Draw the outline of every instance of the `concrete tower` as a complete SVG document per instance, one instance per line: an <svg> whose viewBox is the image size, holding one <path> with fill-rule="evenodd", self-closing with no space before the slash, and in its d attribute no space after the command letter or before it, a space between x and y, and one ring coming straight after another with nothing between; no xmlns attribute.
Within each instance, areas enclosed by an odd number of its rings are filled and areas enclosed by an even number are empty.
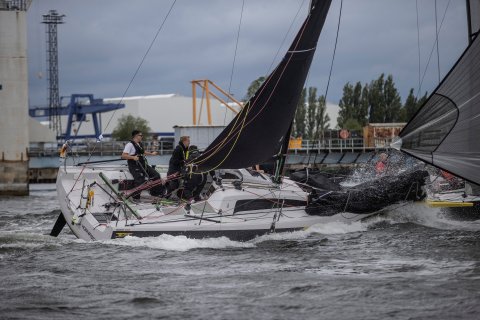
<svg viewBox="0 0 480 320"><path fill-rule="evenodd" d="M29 144L28 135L28 88L26 12L32 0L0 0L0 124L0 195L28 195L29 191L28 180L28 160L27 149Z"/></svg>

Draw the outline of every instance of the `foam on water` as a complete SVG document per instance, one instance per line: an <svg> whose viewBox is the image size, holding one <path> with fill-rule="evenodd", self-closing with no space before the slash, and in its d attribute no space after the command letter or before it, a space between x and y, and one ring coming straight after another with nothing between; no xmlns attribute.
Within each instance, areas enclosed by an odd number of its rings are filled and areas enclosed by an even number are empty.
<svg viewBox="0 0 480 320"><path fill-rule="evenodd" d="M121 246L138 247L145 247L154 249L158 249L170 251L185 251L202 248L218 249L233 248L250 248L256 246L252 243L248 242L241 242L233 241L225 237L200 239L191 239L184 236L175 236L164 234L157 237L153 237L141 238L129 236L122 239L118 239L102 241L103 243Z"/></svg>
<svg viewBox="0 0 480 320"><path fill-rule="evenodd" d="M480 231L480 220L469 221L454 219L443 212L441 208L434 208L427 206L424 202L418 203L407 203L387 211L385 215L369 220L369 224L381 221L385 221L393 223L412 223L428 227L445 230L455 230L476 231Z"/></svg>
<svg viewBox="0 0 480 320"><path fill-rule="evenodd" d="M291 232L287 232L275 233L266 234L262 236L260 236L250 241L250 242L255 243L259 243L267 241L277 241L294 240L298 240L307 238L309 236L310 232L306 231L295 231Z"/></svg>
<svg viewBox="0 0 480 320"><path fill-rule="evenodd" d="M300 231L275 233L267 234L246 242L234 241L225 237L198 239L192 239L185 236L175 236L164 234L157 237L150 237L142 238L130 236L120 239L101 241L102 243L120 246L141 247L171 251L185 251L202 248L216 249L237 248L254 248L258 244L267 241L276 241L301 240L306 238L313 234L345 234L349 233L362 232L368 230L368 225L360 222L349 223L335 222L315 225L306 230Z"/></svg>
<svg viewBox="0 0 480 320"><path fill-rule="evenodd" d="M339 222L329 222L327 223L314 225L307 230L312 233L329 234L343 234L359 232L367 231L369 225L361 222L353 222L349 223Z"/></svg>

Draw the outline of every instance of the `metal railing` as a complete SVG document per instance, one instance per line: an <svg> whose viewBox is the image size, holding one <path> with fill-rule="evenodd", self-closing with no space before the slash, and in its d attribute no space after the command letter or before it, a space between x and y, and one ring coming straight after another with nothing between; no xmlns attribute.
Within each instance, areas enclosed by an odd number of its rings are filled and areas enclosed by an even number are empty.
<svg viewBox="0 0 480 320"><path fill-rule="evenodd" d="M71 152L77 155L90 155L102 156L121 155L128 141L104 141L100 142L90 141L92 142L86 141L80 143L74 142L69 143ZM29 157L59 156L60 147L56 143L44 144L39 144L31 143L28 150ZM159 142L149 141L143 143L145 150L151 152L157 151L160 155L173 153L173 141L164 141L160 140Z"/></svg>
<svg viewBox="0 0 480 320"><path fill-rule="evenodd" d="M304 152L308 153L312 151L344 152L347 151L363 151L375 149L373 148L365 147L363 138L351 138L347 139L331 138L333 139L317 140L303 140L301 144L301 148L291 148L290 150L296 153L300 152L304 153Z"/></svg>

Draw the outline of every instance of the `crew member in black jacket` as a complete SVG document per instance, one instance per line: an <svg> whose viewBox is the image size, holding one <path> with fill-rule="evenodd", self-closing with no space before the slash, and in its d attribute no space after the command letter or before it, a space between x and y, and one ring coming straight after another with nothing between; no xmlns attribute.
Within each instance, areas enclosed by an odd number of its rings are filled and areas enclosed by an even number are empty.
<svg viewBox="0 0 480 320"><path fill-rule="evenodd" d="M171 158L169 162L169 167L167 175L169 176L176 173L180 174L183 167L185 163L188 158L188 148L190 144L190 136L181 136L178 144L174 150ZM168 182L168 191L169 193L173 191L179 187L179 179L174 179Z"/></svg>
<svg viewBox="0 0 480 320"><path fill-rule="evenodd" d="M143 135L141 131L137 130L132 130L132 138L130 142L125 145L121 158L127 160L129 170L134 178L134 187L138 187L147 180L155 180L160 179L159 173L153 168L149 166L145 157L147 155L156 155L159 153L145 151L142 142ZM155 187L150 190L150 194L158 196L163 194L164 187L160 185ZM135 200L141 198L139 193L132 196Z"/></svg>

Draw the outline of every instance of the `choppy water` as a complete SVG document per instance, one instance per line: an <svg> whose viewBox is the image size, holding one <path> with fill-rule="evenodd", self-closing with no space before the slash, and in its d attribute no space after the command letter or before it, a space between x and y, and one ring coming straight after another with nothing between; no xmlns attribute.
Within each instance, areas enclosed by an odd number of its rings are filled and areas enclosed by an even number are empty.
<svg viewBox="0 0 480 320"><path fill-rule="evenodd" d="M293 319L478 319L480 309L480 221L455 219L436 210L413 205L403 206L368 222L349 225L337 223L315 226L308 231L267 236L245 243L231 241L225 238L193 240L184 237L130 238L91 243L78 240L69 232L63 232L58 239L47 236L59 212L54 185L45 185L24 198L0 198L0 319Z"/></svg>

